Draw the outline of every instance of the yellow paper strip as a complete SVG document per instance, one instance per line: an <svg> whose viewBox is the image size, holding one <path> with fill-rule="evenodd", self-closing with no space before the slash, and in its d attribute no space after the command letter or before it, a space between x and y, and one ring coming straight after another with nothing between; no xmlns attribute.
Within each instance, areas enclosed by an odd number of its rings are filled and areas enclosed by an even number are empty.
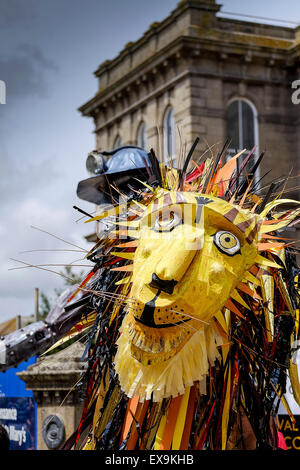
<svg viewBox="0 0 300 470"><path fill-rule="evenodd" d="M166 413L161 419L159 427L157 432L155 441L154 446L154 450L160 450L160 446L161 444L164 431L167 419Z"/></svg>
<svg viewBox="0 0 300 470"><path fill-rule="evenodd" d="M111 215L113 216L117 216L123 209L126 209L127 205L125 204L120 205L115 207L112 207L111 209L104 212L103 213L85 221L85 223L88 223L94 221L100 220L107 217Z"/></svg>
<svg viewBox="0 0 300 470"><path fill-rule="evenodd" d="M181 441L185 423L185 419L186 415L190 392L190 387L188 387L185 391L181 402L176 424L174 432L174 435L172 445L172 450L179 450L180 448Z"/></svg>
<svg viewBox="0 0 300 470"><path fill-rule="evenodd" d="M129 283L132 277L130 276L128 276L116 282L115 285L120 285Z"/></svg>
<svg viewBox="0 0 300 470"><path fill-rule="evenodd" d="M126 259L130 260L134 259L135 253L136 252L111 252L110 254L114 256L115 256Z"/></svg>
<svg viewBox="0 0 300 470"><path fill-rule="evenodd" d="M251 283L256 285L259 286L260 284L260 282L258 278L257 278L248 271L245 274L245 279L244 277L243 282L251 282Z"/></svg>
<svg viewBox="0 0 300 470"><path fill-rule="evenodd" d="M231 294L231 298L232 298L238 302L240 304L249 310L251 310L249 306L247 304L238 293L235 289Z"/></svg>
<svg viewBox="0 0 300 470"><path fill-rule="evenodd" d="M278 269L282 269L282 266L281 266L275 262L271 261L270 260L259 255L256 258L255 262L262 266L272 267Z"/></svg>
<svg viewBox="0 0 300 470"><path fill-rule="evenodd" d="M228 423L229 417L230 399L231 379L231 365L229 361L228 367L226 394L225 399L222 416L222 450L226 450L227 438Z"/></svg>

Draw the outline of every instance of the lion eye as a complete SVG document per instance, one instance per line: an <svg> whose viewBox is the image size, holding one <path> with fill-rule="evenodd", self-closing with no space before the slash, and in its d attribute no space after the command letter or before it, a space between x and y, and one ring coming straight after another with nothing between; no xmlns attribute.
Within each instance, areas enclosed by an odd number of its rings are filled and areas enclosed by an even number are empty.
<svg viewBox="0 0 300 470"><path fill-rule="evenodd" d="M214 242L218 249L222 252L228 255L232 256L239 252L240 252L240 243L236 236L230 232L226 231L218 231L214 236Z"/></svg>
<svg viewBox="0 0 300 470"><path fill-rule="evenodd" d="M154 225L154 229L157 231L171 231L180 221L180 219L178 215L173 211L169 211L167 212L163 212L159 214L155 221Z"/></svg>

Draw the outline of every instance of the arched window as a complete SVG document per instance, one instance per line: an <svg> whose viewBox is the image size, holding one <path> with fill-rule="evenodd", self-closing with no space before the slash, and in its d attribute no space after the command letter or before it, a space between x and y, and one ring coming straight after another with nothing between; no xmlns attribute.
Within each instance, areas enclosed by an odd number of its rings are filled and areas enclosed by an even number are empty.
<svg viewBox="0 0 300 470"><path fill-rule="evenodd" d="M142 148L145 149L147 148L147 139L146 130L146 126L144 122L142 122L139 126L137 136L137 145Z"/></svg>
<svg viewBox="0 0 300 470"><path fill-rule="evenodd" d="M170 106L167 110L165 114L163 126L164 132L164 160L167 164L171 158L173 161L176 157L176 153L175 140L176 136L175 131L175 127L174 110Z"/></svg>
<svg viewBox="0 0 300 470"><path fill-rule="evenodd" d="M242 158L244 158L248 155L250 150L255 146L256 148L254 154L250 159L246 166L246 171L253 167L254 159L258 157L258 127L257 112L255 107L249 100L242 98L236 98L230 102L227 108L226 123L227 121L227 136L230 140L228 152L231 157L241 150L246 149ZM256 180L258 180L258 174L256 174Z"/></svg>
<svg viewBox="0 0 300 470"><path fill-rule="evenodd" d="M122 146L122 138L118 135L115 140L114 142L113 149L116 149Z"/></svg>

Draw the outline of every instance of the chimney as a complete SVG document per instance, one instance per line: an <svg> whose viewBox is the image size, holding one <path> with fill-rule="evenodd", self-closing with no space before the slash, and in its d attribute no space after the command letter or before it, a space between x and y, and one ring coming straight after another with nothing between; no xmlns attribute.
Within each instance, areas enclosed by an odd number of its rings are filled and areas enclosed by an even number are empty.
<svg viewBox="0 0 300 470"><path fill-rule="evenodd" d="M217 22L216 14L220 9L222 5L217 4L215 0L183 0L177 4L177 8L183 11L188 10L190 13L190 25L196 26L207 29L215 27Z"/></svg>
<svg viewBox="0 0 300 470"><path fill-rule="evenodd" d="M35 288L34 295L34 319L35 321L39 321L39 289L37 288Z"/></svg>

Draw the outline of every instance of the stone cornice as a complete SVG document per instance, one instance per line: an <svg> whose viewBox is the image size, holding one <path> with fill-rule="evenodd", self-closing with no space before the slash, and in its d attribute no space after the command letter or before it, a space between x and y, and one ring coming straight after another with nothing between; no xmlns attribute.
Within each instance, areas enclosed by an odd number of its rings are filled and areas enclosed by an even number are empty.
<svg viewBox="0 0 300 470"><path fill-rule="evenodd" d="M230 56L234 56L246 59L250 56L252 64L257 59L261 60L270 59L270 48L266 48L259 46L250 46L247 44L240 44L238 48L235 43L220 44L219 40L210 40L205 38L187 37L182 37L176 39L173 43L152 58L147 60L131 71L128 74L96 94L92 99L79 108L83 115L89 116L94 110L112 97L136 82L138 76L149 74L155 68L159 67L160 63L168 57L173 56L175 57L176 53L186 49L195 50L198 46L200 54L215 54L228 56L225 60L230 60ZM261 77L242 76L233 72L229 74L223 71L216 73L204 71L198 75L221 77L224 79L234 79L238 80L242 79L251 82L262 83L283 84L282 79L277 80ZM132 110L156 95L162 92L162 89L170 85L169 81L168 83L139 100L111 120L112 121ZM272 59L284 67L287 65L287 54L280 49L272 48ZM183 78L182 74L170 80L174 83Z"/></svg>
<svg viewBox="0 0 300 470"><path fill-rule="evenodd" d="M106 61L99 66L95 73L99 77L102 85L102 75L104 85L91 99L80 107L79 111L86 116L93 116L99 106L112 98L116 100L117 96L133 84L135 88L139 79L152 73L153 68L159 68L162 62L186 47L197 48L200 55L216 54L226 56L228 61L236 56L246 63L253 63L266 61L266 66L276 66L284 69L296 66L300 58L299 28L290 28L238 20L229 18L216 17L214 22L206 28L192 22L198 22L198 16L185 16L183 29L174 30L178 17L188 10L202 10L210 13L214 16L219 10L220 6L216 4L214 0L182 0L168 17L158 23L153 23L140 39L134 42L128 43L116 58ZM130 64L135 52L144 48L146 53L142 56L148 56L147 44L154 37L159 37L160 33L171 25L173 29L173 40L166 46L159 46L150 57L137 63L132 69ZM124 62L121 79L114 71L110 79L110 71L118 70L118 65ZM236 76L248 80L256 80L250 77ZM262 81L273 83L273 81L261 79Z"/></svg>
<svg viewBox="0 0 300 470"><path fill-rule="evenodd" d="M79 108L79 111L83 114L89 113L89 109L90 107L94 108L95 103L96 103L103 98L107 99L107 96L115 91L128 86L130 83L135 81L139 75L143 75L153 71L153 68L158 66L161 61L162 56L166 53L170 56L171 54L175 54L179 50L178 46L181 38L178 38L174 41L163 49L162 49L152 57L143 62L133 69L128 72L125 76L105 88L101 90L91 99Z"/></svg>
<svg viewBox="0 0 300 470"><path fill-rule="evenodd" d="M299 42L292 48L290 52L290 56L295 60L295 62L299 64L300 60L300 42Z"/></svg>
<svg viewBox="0 0 300 470"><path fill-rule="evenodd" d="M178 4L177 8L172 11L169 16L160 22L153 23L140 39L133 42L129 42L125 46L115 58L110 60L105 60L97 69L94 73L98 78L102 73L115 67L129 55L144 45L152 38L160 33L171 24L176 21L177 17L184 13L187 9L191 8L211 11L217 13L221 7L219 5L207 4L206 5L196 0L184 0ZM239 31L238 34L250 37L252 40L255 36L264 40L279 40L289 42L292 48L297 28L290 28L283 26L279 26L264 24L258 24L253 22L245 21L229 18L217 17L217 22L221 27L215 29L211 29L212 34L219 33L224 34L224 30L221 26L228 25L232 26L232 35L235 27L239 25L245 28L259 29L264 29L271 33L280 31L290 33L291 38L278 37L260 33L260 34Z"/></svg>
<svg viewBox="0 0 300 470"><path fill-rule="evenodd" d="M128 107L118 114L114 116L110 120L106 121L103 125L96 127L95 132L104 127L108 126L117 120L122 118L125 115L134 111L140 107L144 104L148 102L174 86L178 82L185 78L190 72L188 70L178 75L177 75L167 82L165 82L159 87L154 91L148 94L143 96L144 97L137 101L135 103Z"/></svg>
<svg viewBox="0 0 300 470"><path fill-rule="evenodd" d="M67 348L55 354L38 358L36 363L31 365L24 371L17 373L17 374L26 384L27 389L36 391L47 390L67 390L74 386L82 374L85 370L87 366L86 362L81 361L81 357L85 347L79 342L73 344Z"/></svg>
<svg viewBox="0 0 300 470"><path fill-rule="evenodd" d="M129 42L114 59L104 61L97 69L94 73L97 77L104 71L108 70L114 67L128 55L136 50L161 32L172 23L189 8L211 11L217 13L221 7L213 2L201 2L198 0L183 0L178 3L176 8L163 20L159 22L155 22L150 25L148 29L141 38L133 42Z"/></svg>
<svg viewBox="0 0 300 470"><path fill-rule="evenodd" d="M124 116L134 111L150 101L161 95L161 93L166 91L174 86L177 82L182 80L188 76L194 76L206 78L212 77L219 78L221 74L202 71L203 72L198 72L188 69L184 72L176 76L167 82L166 82L154 91L144 96L133 104L95 128L93 133L96 133L105 128L111 125L115 122L119 120ZM247 77L238 75L222 73L223 80L235 81L240 82L242 78L244 82L259 85L270 84L280 86L289 85L288 79L285 84L280 80L274 80L263 78ZM217 110L215 114L212 110L205 108L201 111L201 108L198 107L202 114L210 115L216 117L220 117L220 114L225 110ZM268 119L266 116L266 122Z"/></svg>
<svg viewBox="0 0 300 470"><path fill-rule="evenodd" d="M273 32L277 34L280 32L285 33L290 36L290 39L295 40L295 32L297 31L297 27L295 28L291 27L274 25L270 24L262 23L258 23L251 21L243 20L227 17L217 16L218 24L221 28L225 26L230 26L228 27L234 28L239 26L242 28L252 28L253 30L260 29L264 29L269 32ZM260 35L265 36L265 33ZM271 37L276 37L275 34ZM270 34L266 34L267 37ZM222 14L222 11L219 13Z"/></svg>
<svg viewBox="0 0 300 470"><path fill-rule="evenodd" d="M205 50L203 47L203 52L217 52L221 50L226 52L231 55L241 55L250 50L253 54L253 60L260 55L266 57L270 57L271 54L277 54L282 60L286 60L290 51L292 50L293 43L291 43L289 48L278 47L274 42L273 46L256 44L246 41L242 42L237 40L237 32L227 36L227 40L224 40L224 37L217 38L215 37L206 37L201 35L192 37L187 37L181 38L187 41L193 41L195 45L205 46Z"/></svg>
<svg viewBox="0 0 300 470"><path fill-rule="evenodd" d="M26 389L35 391L52 390L68 390L76 384L80 378L82 372L76 371L72 371L66 372L57 373L39 374L39 375L22 372L18 373L18 375L26 384Z"/></svg>

